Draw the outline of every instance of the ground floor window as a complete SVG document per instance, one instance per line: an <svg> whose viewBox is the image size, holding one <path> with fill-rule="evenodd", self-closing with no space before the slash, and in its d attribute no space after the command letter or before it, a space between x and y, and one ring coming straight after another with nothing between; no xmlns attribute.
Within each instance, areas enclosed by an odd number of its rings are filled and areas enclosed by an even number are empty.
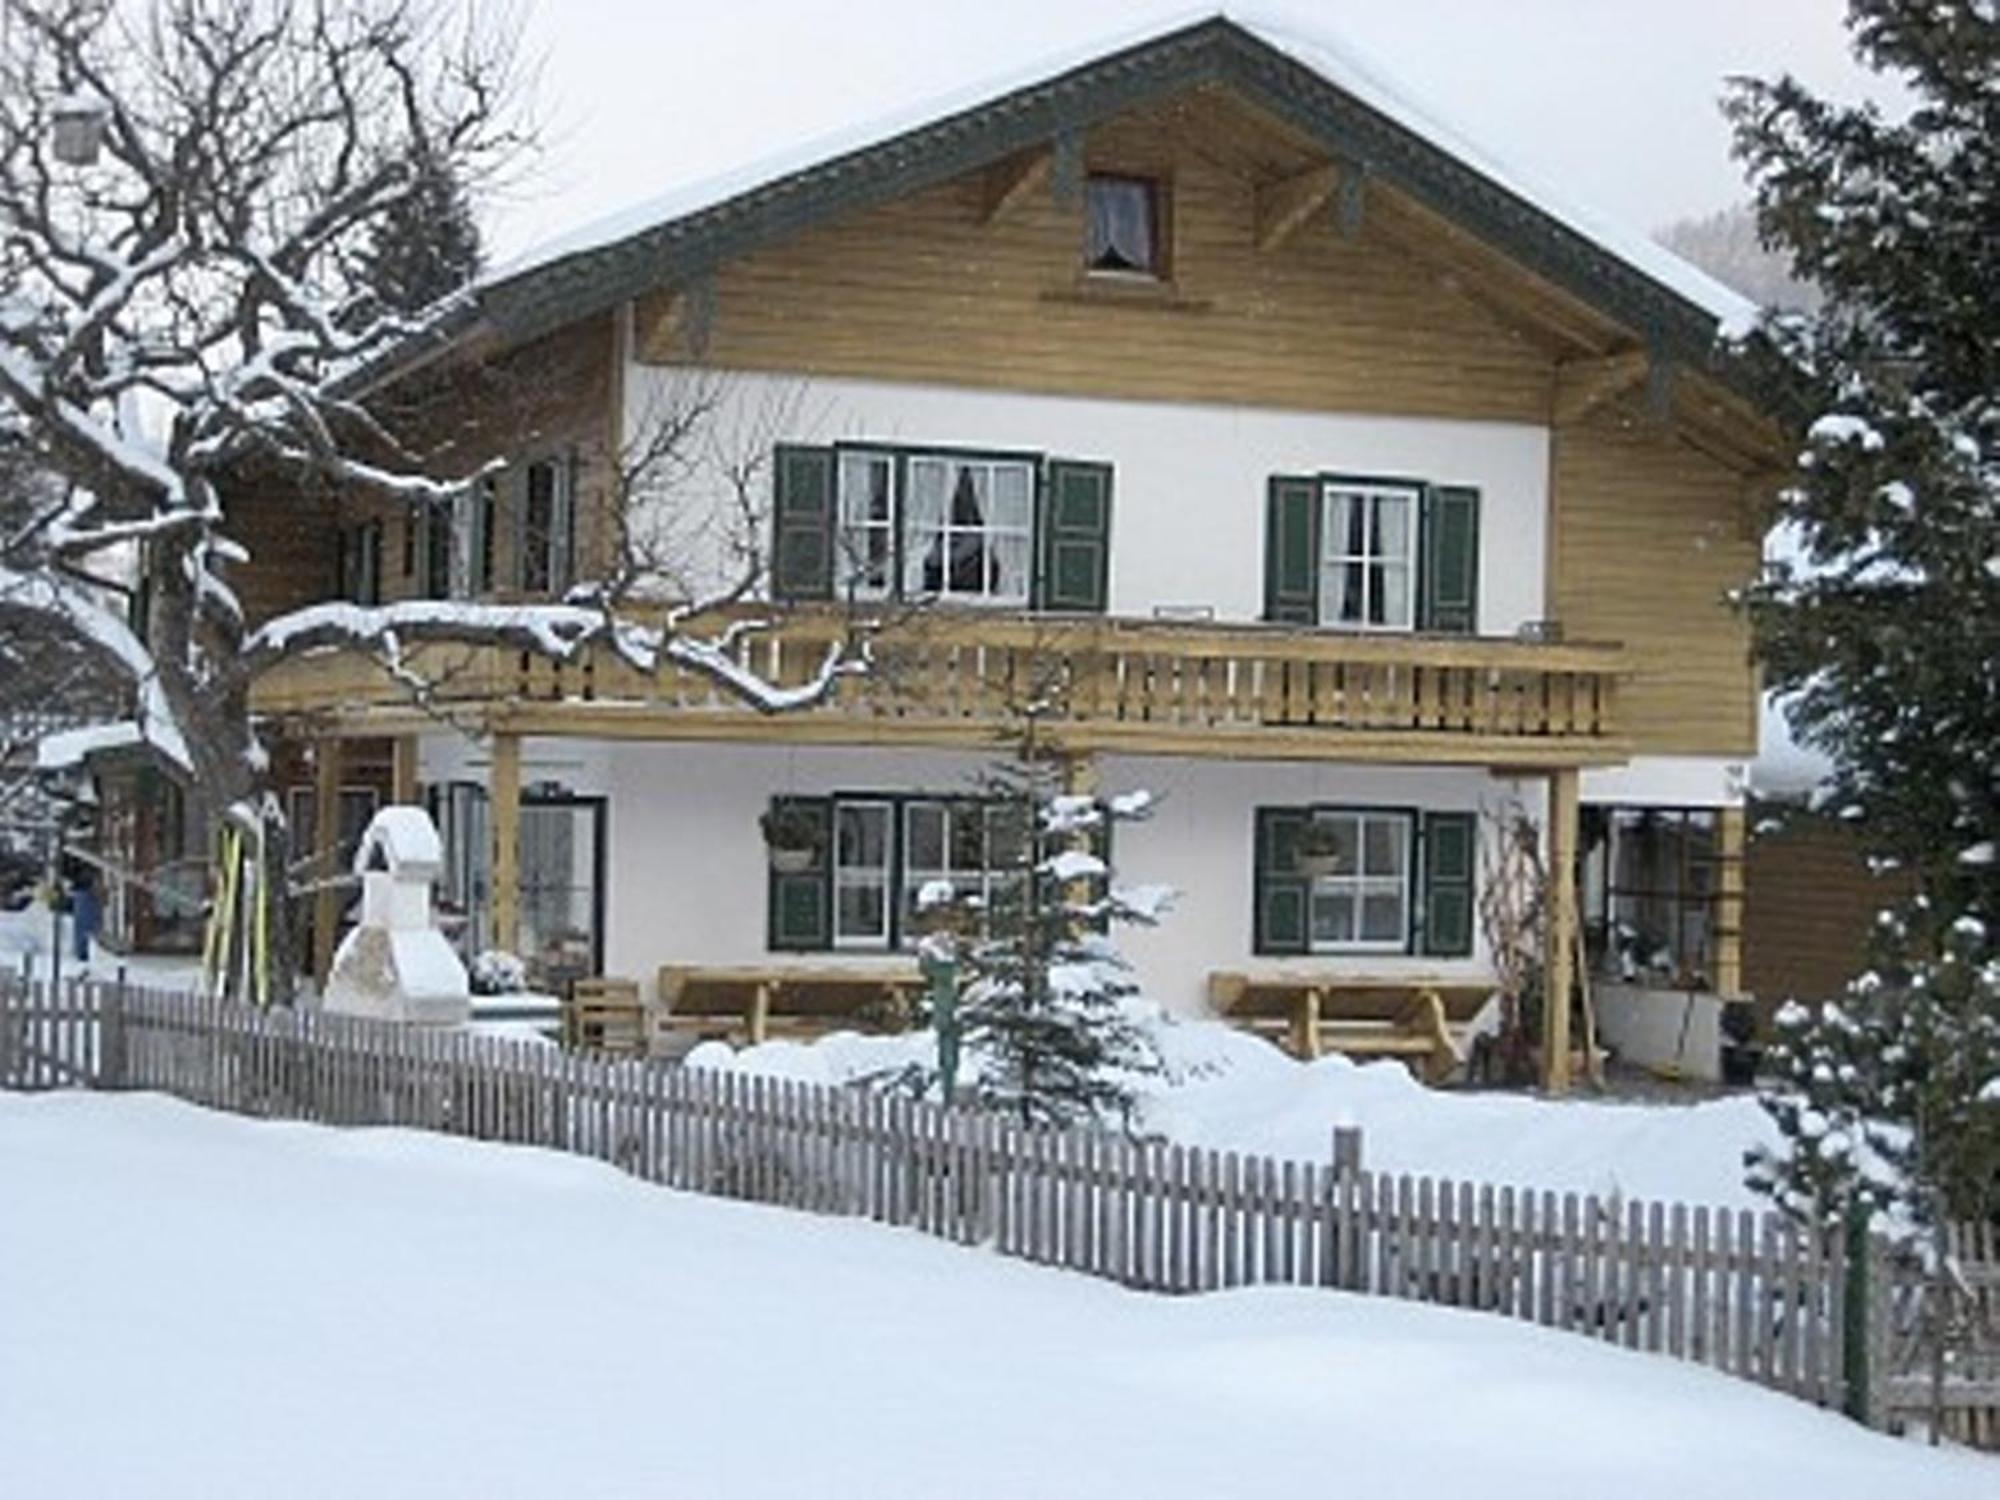
<svg viewBox="0 0 2000 1500"><path fill-rule="evenodd" d="M1321 811L1312 820L1320 847L1332 850L1332 871L1311 880L1311 947L1314 952L1366 951L1400 951L1406 946L1409 935L1411 814L1404 812Z"/></svg>
<svg viewBox="0 0 2000 1500"><path fill-rule="evenodd" d="M1473 954L1475 918L1476 814L1466 810L1307 804L1257 807L1252 820L1253 877L1252 952L1261 955L1418 954L1456 958Z"/></svg>
<svg viewBox="0 0 2000 1500"><path fill-rule="evenodd" d="M1713 988L1719 863L1718 814L1714 808L1590 806L1583 809L1581 886L1587 937L1596 969L1604 976L1630 983L1699 990Z"/></svg>
<svg viewBox="0 0 2000 1500"><path fill-rule="evenodd" d="M1020 886L1024 850L1017 817L1011 805L976 798L866 793L820 798L785 797L779 800L795 812L810 808L826 829L825 855L806 870L772 871L770 945L775 949L910 950L919 938L918 901L926 885L944 881L958 898L971 898L989 908Z"/></svg>

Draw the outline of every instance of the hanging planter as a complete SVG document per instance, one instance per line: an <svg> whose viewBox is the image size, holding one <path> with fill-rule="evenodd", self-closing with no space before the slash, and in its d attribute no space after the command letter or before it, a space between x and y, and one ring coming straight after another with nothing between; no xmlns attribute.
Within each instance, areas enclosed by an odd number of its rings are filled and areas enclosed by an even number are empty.
<svg viewBox="0 0 2000 1500"><path fill-rule="evenodd" d="M1301 828L1294 843L1294 859L1298 873L1308 879L1321 879L1340 873L1341 855L1340 842L1333 825L1311 820Z"/></svg>
<svg viewBox="0 0 2000 1500"><path fill-rule="evenodd" d="M821 820L799 805L782 803L761 814L760 824L767 847L771 868L779 874L800 874L815 869L823 846L824 832Z"/></svg>

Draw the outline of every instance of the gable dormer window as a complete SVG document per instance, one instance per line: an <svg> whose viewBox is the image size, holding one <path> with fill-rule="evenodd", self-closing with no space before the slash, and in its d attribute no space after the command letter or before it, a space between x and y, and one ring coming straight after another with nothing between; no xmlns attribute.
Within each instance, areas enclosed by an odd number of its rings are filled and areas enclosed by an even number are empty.
<svg viewBox="0 0 2000 1500"><path fill-rule="evenodd" d="M1092 173L1086 179L1086 225L1085 268L1090 273L1163 279L1165 266L1161 208L1162 194L1159 180L1145 177Z"/></svg>

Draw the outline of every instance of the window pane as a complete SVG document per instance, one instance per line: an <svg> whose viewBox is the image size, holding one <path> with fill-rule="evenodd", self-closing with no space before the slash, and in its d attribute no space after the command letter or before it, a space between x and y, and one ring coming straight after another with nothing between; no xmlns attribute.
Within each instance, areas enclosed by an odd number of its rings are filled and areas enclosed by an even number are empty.
<svg viewBox="0 0 2000 1500"><path fill-rule="evenodd" d="M1362 940L1370 942L1399 942L1403 936L1404 893L1402 887L1370 886L1362 898Z"/></svg>
<svg viewBox="0 0 2000 1500"><path fill-rule="evenodd" d="M1031 474L1027 465L1007 464L994 468L992 482L992 519L995 526L1025 530L1031 526L1033 487Z"/></svg>
<svg viewBox="0 0 2000 1500"><path fill-rule="evenodd" d="M877 805L844 805L837 808L836 861L840 866L885 869L887 864L887 809Z"/></svg>
<svg viewBox="0 0 2000 1500"><path fill-rule="evenodd" d="M1376 623L1407 626L1412 623L1411 597L1409 585L1409 569L1403 564L1386 563L1378 566L1378 609L1376 613Z"/></svg>
<svg viewBox="0 0 2000 1500"><path fill-rule="evenodd" d="M1352 814L1322 815L1317 821L1331 828L1334 837L1338 872L1342 874L1354 874L1359 868L1357 856L1359 834L1358 821Z"/></svg>
<svg viewBox="0 0 2000 1500"><path fill-rule="evenodd" d="M934 871L943 868L945 843L944 831L945 811L941 805L933 803L912 803L906 811L906 862L912 870Z"/></svg>
<svg viewBox="0 0 2000 1500"><path fill-rule="evenodd" d="M1407 497L1383 496L1374 500L1375 524L1374 553L1378 556L1394 559L1408 558L1410 547L1410 502Z"/></svg>
<svg viewBox="0 0 2000 1500"><path fill-rule="evenodd" d="M1372 876L1400 876L1404 871L1404 857L1407 825L1401 818L1371 818L1366 821L1364 843L1365 873Z"/></svg>
<svg viewBox="0 0 2000 1500"><path fill-rule="evenodd" d="M873 882L844 882L839 889L836 903L837 921L837 936L844 938L879 938L886 934L884 886Z"/></svg>
<svg viewBox="0 0 2000 1500"><path fill-rule="evenodd" d="M1354 900L1352 890L1342 885L1338 885L1329 891L1316 886L1312 901L1311 941L1315 945L1328 945L1352 942L1355 936L1354 923ZM1321 882L1320 886L1330 885L1332 882Z"/></svg>
<svg viewBox="0 0 2000 1500"><path fill-rule="evenodd" d="M983 811L979 806L961 804L951 809L949 855L950 867L956 870L979 871L985 866Z"/></svg>
<svg viewBox="0 0 2000 1500"><path fill-rule="evenodd" d="M1154 184L1142 179L1095 176L1088 178L1086 194L1087 210L1086 265L1093 270L1153 273L1158 269Z"/></svg>
<svg viewBox="0 0 2000 1500"><path fill-rule="evenodd" d="M987 471L982 467L966 465L959 468L954 486L950 520L954 527L980 527L987 520Z"/></svg>
<svg viewBox="0 0 2000 1500"><path fill-rule="evenodd" d="M996 537L991 544L991 559L993 578L992 593L997 600L1025 601L1028 592L1030 551L1030 539L1024 535Z"/></svg>

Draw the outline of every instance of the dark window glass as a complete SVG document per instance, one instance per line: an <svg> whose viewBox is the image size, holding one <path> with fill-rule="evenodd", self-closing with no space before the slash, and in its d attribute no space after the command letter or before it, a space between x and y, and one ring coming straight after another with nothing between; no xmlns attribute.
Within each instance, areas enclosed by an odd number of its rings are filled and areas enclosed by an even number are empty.
<svg viewBox="0 0 2000 1500"><path fill-rule="evenodd" d="M1093 174L1086 182L1086 266L1090 271L1131 273L1155 276L1161 274L1162 262L1158 219L1159 193L1157 184L1150 179Z"/></svg>

